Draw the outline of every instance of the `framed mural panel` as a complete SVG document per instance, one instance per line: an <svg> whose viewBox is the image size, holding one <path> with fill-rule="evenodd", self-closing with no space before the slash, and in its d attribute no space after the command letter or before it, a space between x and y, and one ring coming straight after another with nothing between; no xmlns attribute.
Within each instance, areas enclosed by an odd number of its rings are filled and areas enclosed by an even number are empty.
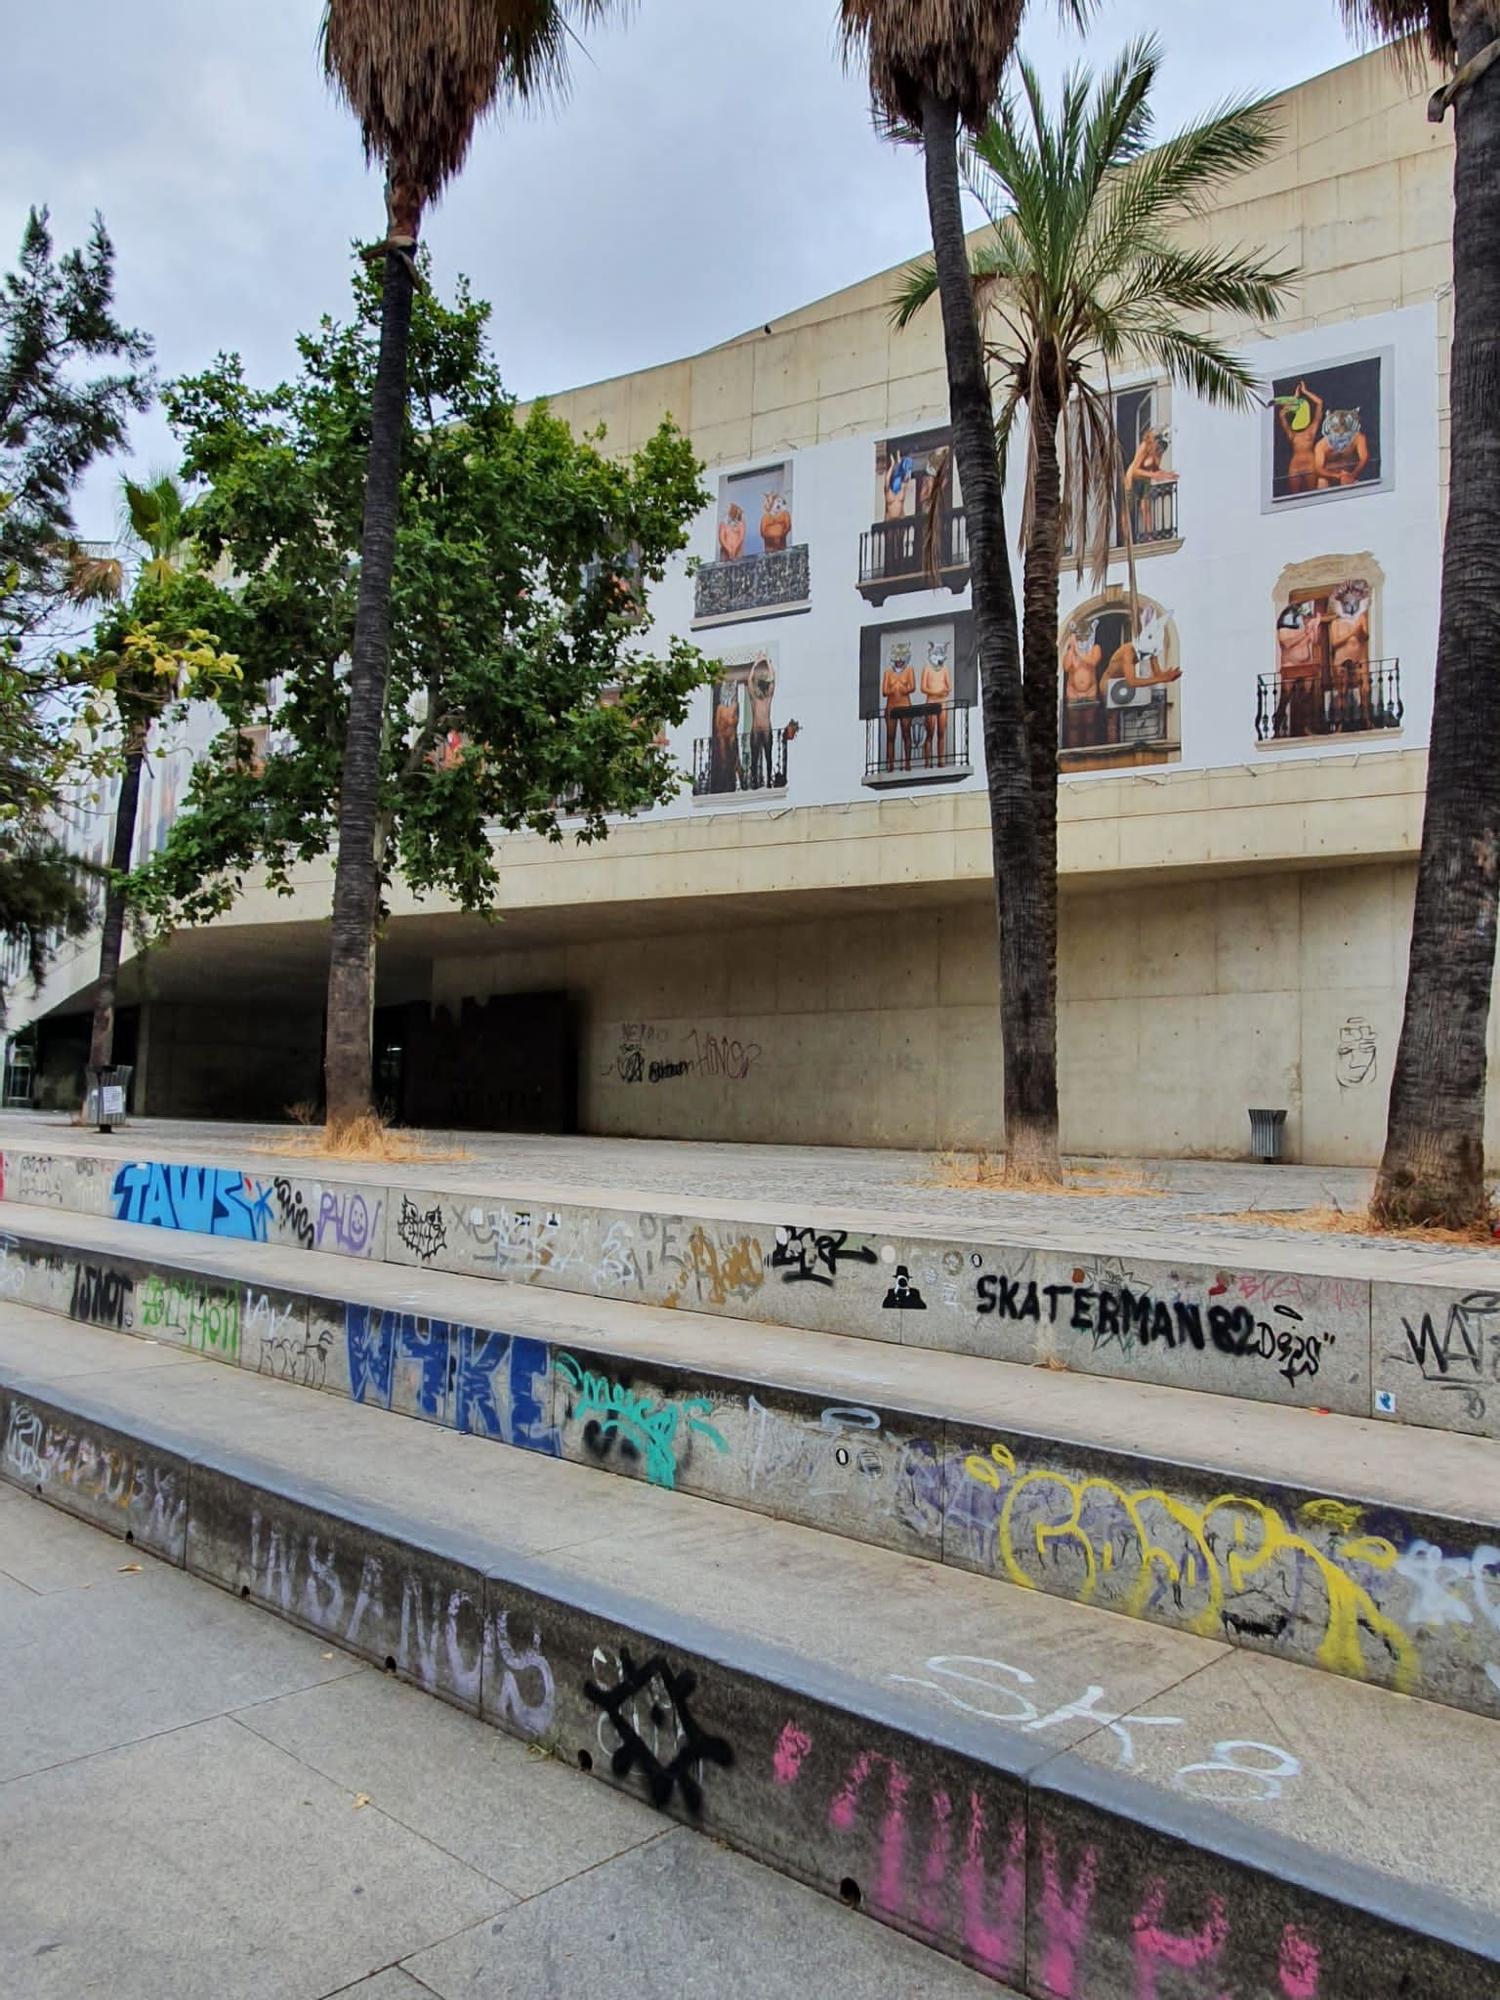
<svg viewBox="0 0 1500 2000"><path fill-rule="evenodd" d="M1114 430L1119 469L1112 492L1091 504L1084 552L1098 545L1104 525L1099 514L1108 506L1108 545L1111 551L1124 550L1128 540L1137 555L1174 552L1182 543L1178 506L1178 475L1172 463L1171 389L1165 382L1147 382L1113 390ZM1077 533L1071 526L1065 548L1070 555L1076 552ZM1077 418L1070 412L1070 441L1077 450Z"/></svg>
<svg viewBox="0 0 1500 2000"><path fill-rule="evenodd" d="M876 788L956 781L971 774L970 720L978 698L977 654L971 612L869 626L860 633L859 712L865 736L864 784Z"/></svg>
<svg viewBox="0 0 1500 2000"><path fill-rule="evenodd" d="M793 466L788 458L720 477L713 559L700 565L695 578L694 627L699 627L808 610L810 603L810 575L807 545L794 539Z"/></svg>
<svg viewBox="0 0 1500 2000"><path fill-rule="evenodd" d="M891 595L944 587L957 594L969 586L970 570L966 518L958 488L950 428L911 431L881 441L876 445L871 526L860 535L858 589L872 605L882 606ZM929 534L929 523L935 530L935 543Z"/></svg>
<svg viewBox="0 0 1500 2000"><path fill-rule="evenodd" d="M721 655L715 677L707 691L708 732L693 742L692 796L695 803L714 803L750 796L786 793L788 754L801 728L795 718L778 725L779 651L775 644L760 644Z"/></svg>
<svg viewBox="0 0 1500 2000"><path fill-rule="evenodd" d="M1389 348L1279 374L1271 379L1263 433L1263 512L1339 500L1352 492L1387 492L1393 485L1394 350Z"/></svg>
<svg viewBox="0 0 1500 2000"><path fill-rule="evenodd" d="M1181 753L1180 706L1181 669L1176 628L1171 613L1153 599L1138 595L1139 624L1135 625L1128 593L1114 589L1079 606L1062 625L1059 654L1061 689L1059 768L1063 774L1141 767L1177 761Z"/></svg>
<svg viewBox="0 0 1500 2000"><path fill-rule="evenodd" d="M1398 658L1381 656L1380 638L1383 573L1367 552L1358 556L1329 556L1290 566L1278 580L1274 600L1274 668L1258 676L1255 730L1258 748L1272 748L1285 743L1399 731L1404 713Z"/></svg>

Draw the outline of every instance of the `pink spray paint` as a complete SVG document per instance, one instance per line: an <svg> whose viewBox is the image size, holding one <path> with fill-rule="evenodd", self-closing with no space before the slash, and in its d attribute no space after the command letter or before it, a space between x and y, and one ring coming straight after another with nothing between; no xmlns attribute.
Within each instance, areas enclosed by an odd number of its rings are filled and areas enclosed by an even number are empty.
<svg viewBox="0 0 1500 2000"><path fill-rule="evenodd" d="M924 1872L920 1917L922 1923L934 1935L941 1933L946 1909L951 1853L951 1827L952 1807L949 1795L944 1791L934 1791L931 1802L933 1825Z"/></svg>
<svg viewBox="0 0 1500 2000"><path fill-rule="evenodd" d="M1317 1943L1290 1923L1283 1930L1279 1954L1279 1973L1281 1986L1287 2000L1318 2000L1320 1981L1320 1951Z"/></svg>
<svg viewBox="0 0 1500 2000"><path fill-rule="evenodd" d="M999 1888L991 1911L984 1851L987 1822L980 1794L971 1791L969 1825L961 1877L964 1946L974 1963L991 1976L1009 1978L1019 1967L1018 1939L1024 1912L1025 1884L1025 1823L1019 1818L1011 1822Z"/></svg>
<svg viewBox="0 0 1500 2000"><path fill-rule="evenodd" d="M875 1907L891 1915L900 1914L904 1903L902 1880L905 1870L906 1832L906 1800L910 1785L909 1776L897 1762L879 1753L864 1751L857 1756L842 1787L829 1808L829 1824L843 1833L852 1829L857 1818L859 1795L869 1774L881 1763L887 1767L887 1808L880 1829L877 1880L872 1902Z"/></svg>
<svg viewBox="0 0 1500 2000"><path fill-rule="evenodd" d="M1098 1864L1097 1850L1090 1845L1081 1855L1070 1896L1064 1897L1056 1839L1050 1830L1044 1827L1041 1834L1042 1887L1041 1902L1042 1941L1041 1980L1044 1990L1058 2000L1073 2000L1078 1958L1085 1941L1087 1924L1097 1882Z"/></svg>
<svg viewBox="0 0 1500 2000"><path fill-rule="evenodd" d="M784 1725L773 1753L773 1775L775 1784L785 1786L795 1783L800 1774L802 1764L812 1748L812 1737L789 1719Z"/></svg>
<svg viewBox="0 0 1500 2000"><path fill-rule="evenodd" d="M1183 1936L1162 1929L1160 1922L1167 1899L1166 1881L1158 1877L1153 1881L1139 1912L1132 1920L1137 1981L1137 2000L1158 2000L1157 1968L1164 1966L1193 1971L1217 1960L1228 1937L1229 1923L1222 1898L1212 1893L1207 1899L1208 1916L1198 1932Z"/></svg>

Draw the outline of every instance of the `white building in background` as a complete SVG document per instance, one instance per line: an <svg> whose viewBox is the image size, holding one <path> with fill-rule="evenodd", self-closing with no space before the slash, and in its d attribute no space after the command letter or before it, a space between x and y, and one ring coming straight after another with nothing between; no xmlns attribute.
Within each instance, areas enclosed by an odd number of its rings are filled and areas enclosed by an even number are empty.
<svg viewBox="0 0 1500 2000"><path fill-rule="evenodd" d="M686 782L672 805L619 825L598 849L505 839L499 928L399 894L380 967L381 1088L412 1121L760 1140L973 1147L1002 1141L994 918L963 504L947 470L946 389L937 310L904 334L889 327L890 272L699 356L557 396L558 413L630 450L669 412L695 439L712 493L690 552L653 598L657 634L687 633L723 667L673 741ZM1286 1106L1292 1154L1349 1163L1377 1157L1401 1004L1431 702L1446 461L1451 141L1383 56L1369 56L1287 93L1281 151L1199 226L1204 236L1261 247L1303 274L1273 338L1226 325L1263 383L1265 406L1247 415L1216 411L1143 371L1113 385L1122 448L1141 476L1115 499L1107 583L1065 575L1059 638L1062 742L1060 1020L1064 1145L1083 1152L1244 1154L1250 1106ZM317 1097L330 867L308 870L290 903L261 893L127 973L140 1109L256 1116ZM37 1002L49 1089L66 1089L80 1065L88 954L64 961ZM937 580L924 559L918 515L940 481ZM1143 629L1131 640L1126 540L1132 545ZM176 808L158 776L151 840Z"/></svg>

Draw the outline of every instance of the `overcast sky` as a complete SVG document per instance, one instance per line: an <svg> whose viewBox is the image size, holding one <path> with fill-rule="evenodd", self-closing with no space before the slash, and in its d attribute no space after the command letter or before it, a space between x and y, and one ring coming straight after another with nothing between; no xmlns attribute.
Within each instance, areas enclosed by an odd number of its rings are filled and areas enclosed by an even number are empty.
<svg viewBox="0 0 1500 2000"><path fill-rule="evenodd" d="M590 31L563 111L485 127L464 174L431 217L427 231L440 286L461 270L495 307L495 343L508 384L522 396L570 386L699 350L902 259L922 245L926 223L918 161L873 136L863 87L836 65L832 0L642 0L630 27ZM28 204L48 204L61 242L78 242L98 207L117 243L122 314L153 334L164 376L199 369L220 349L239 350L254 381L271 382L291 366L295 332L347 306L350 242L374 240L384 225L379 185L364 169L355 126L327 95L315 56L318 0L65 0L49 8L9 9L0 77L0 266L11 268ZM1160 121L1168 128L1233 92L1282 89L1350 58L1333 1L1105 0L1086 54L1098 67L1132 35L1155 27L1168 45ZM1024 45L1050 78L1084 51L1035 0ZM114 474L91 481L80 516L86 534L112 533ZM172 462L166 427L154 416L137 426L138 461L151 468Z"/></svg>

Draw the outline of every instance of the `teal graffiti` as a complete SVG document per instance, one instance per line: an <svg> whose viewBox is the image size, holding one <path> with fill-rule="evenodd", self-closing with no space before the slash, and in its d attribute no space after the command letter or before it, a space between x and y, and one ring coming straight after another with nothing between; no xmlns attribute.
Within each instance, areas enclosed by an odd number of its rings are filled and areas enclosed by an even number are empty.
<svg viewBox="0 0 1500 2000"><path fill-rule="evenodd" d="M713 1408L707 1397L693 1397L678 1403L656 1404L652 1398L586 1369L571 1354L557 1354L554 1366L572 1390L575 1414L598 1424L601 1440L617 1435L640 1450L649 1482L668 1488L675 1488L679 1423L685 1416L688 1430L707 1438L720 1452L728 1452L727 1443L712 1424L704 1420Z"/></svg>

